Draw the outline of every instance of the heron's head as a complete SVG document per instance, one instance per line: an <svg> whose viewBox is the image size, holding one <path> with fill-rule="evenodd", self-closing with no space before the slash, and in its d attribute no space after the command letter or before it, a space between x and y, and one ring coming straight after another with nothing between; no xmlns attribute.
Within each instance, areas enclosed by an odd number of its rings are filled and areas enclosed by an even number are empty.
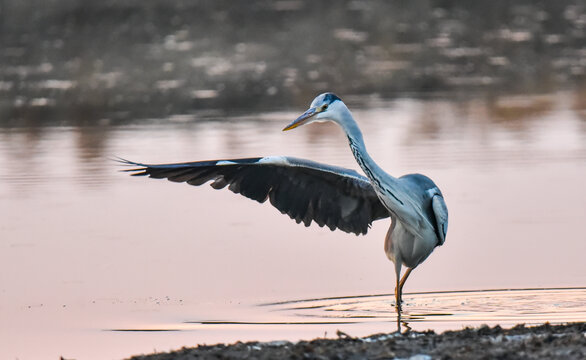
<svg viewBox="0 0 586 360"><path fill-rule="evenodd" d="M348 111L341 99L333 93L324 93L317 96L312 102L308 110L300 116L293 122L283 129L283 131L290 130L300 126L314 122L329 121L339 122L342 118L342 111Z"/></svg>

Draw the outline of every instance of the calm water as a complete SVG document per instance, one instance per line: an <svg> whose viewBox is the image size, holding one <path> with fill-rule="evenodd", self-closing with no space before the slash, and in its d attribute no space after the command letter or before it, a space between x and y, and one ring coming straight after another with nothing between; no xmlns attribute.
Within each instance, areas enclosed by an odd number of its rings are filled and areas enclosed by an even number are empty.
<svg viewBox="0 0 586 360"><path fill-rule="evenodd" d="M394 269L383 253L383 240L389 221L377 221L367 236L358 237L317 227L302 228L267 204L261 205L226 191L126 176L109 157L119 156L138 161L159 162L285 154L356 168L342 132L332 125L316 125L285 133L279 131L304 109L217 119L197 116L175 116L136 124L113 126L105 119L94 127L3 127L0 135L0 358L42 358L115 359L135 354L198 344L244 340L274 340L334 336L337 329L354 336L396 330L396 318L392 308ZM394 176L416 171L427 174L441 186L450 210L450 227L447 240L408 280L404 321L413 329L458 329L468 325L586 321L586 281L584 220L586 215L586 95L578 90L551 94L453 101L440 99L383 101L375 97L348 99L360 124L371 155ZM487 289L531 289L510 291L481 291Z"/></svg>

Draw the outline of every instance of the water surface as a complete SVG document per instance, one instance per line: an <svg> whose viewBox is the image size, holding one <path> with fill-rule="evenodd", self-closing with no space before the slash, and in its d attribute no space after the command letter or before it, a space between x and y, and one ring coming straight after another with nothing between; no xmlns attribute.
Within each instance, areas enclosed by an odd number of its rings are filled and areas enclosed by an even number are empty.
<svg viewBox="0 0 586 360"><path fill-rule="evenodd" d="M151 163L268 155L288 155L357 168L341 131L333 125L315 125L282 134L281 129L305 109L246 114L223 119L196 115L172 117L116 126L105 121L93 126L6 126L0 129L0 327L0 357L26 359L56 357L92 359L121 358L132 354L198 344L242 340L275 340L335 336L336 329L355 336L397 329L389 295L365 296L393 292L394 268L383 253L383 240L389 221L377 221L367 236L358 237L317 227L303 228L267 204L261 205L227 191L127 176L109 157L118 156ZM364 133L368 149L381 166L395 176L418 171L432 177L443 190L450 212L450 225L447 241L408 280L404 321L413 329L458 329L468 325L584 321L585 239L582 229L586 207L586 108L583 93L578 90L539 95L478 98L458 101L444 98L385 100L375 97L349 98ZM536 289L515 291L467 292L487 289Z"/></svg>

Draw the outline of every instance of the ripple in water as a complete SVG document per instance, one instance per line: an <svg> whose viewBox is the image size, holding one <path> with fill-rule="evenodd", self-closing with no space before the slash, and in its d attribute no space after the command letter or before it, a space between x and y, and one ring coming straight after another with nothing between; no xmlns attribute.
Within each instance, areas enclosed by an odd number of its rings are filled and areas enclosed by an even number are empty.
<svg viewBox="0 0 586 360"><path fill-rule="evenodd" d="M549 322L560 323L582 321L586 321L586 288L549 288L547 289L518 289L415 293L404 293L404 303L401 321L412 327L422 330L430 329L439 330L484 324L512 325L520 323L533 324ZM366 323L397 322L397 314L394 308L394 294L384 294L382 295L373 295L297 300L262 305L273 311L281 313L292 320L296 318L298 323L319 322L328 322Z"/></svg>
<svg viewBox="0 0 586 360"><path fill-rule="evenodd" d="M509 327L519 324L536 325L548 322L553 324L586 321L586 287L570 288L508 289L493 290L405 293L402 317L398 317L394 307L394 294L366 295L296 300L253 305L243 305L207 312L208 316L214 313L217 318L193 319L177 323L154 323L120 328L108 329L113 333L140 334L157 333L196 334L196 343L228 343L238 341L270 341L281 340L294 341L321 337L352 336L365 338L374 334L411 330L421 331L432 330L439 332L483 325Z"/></svg>

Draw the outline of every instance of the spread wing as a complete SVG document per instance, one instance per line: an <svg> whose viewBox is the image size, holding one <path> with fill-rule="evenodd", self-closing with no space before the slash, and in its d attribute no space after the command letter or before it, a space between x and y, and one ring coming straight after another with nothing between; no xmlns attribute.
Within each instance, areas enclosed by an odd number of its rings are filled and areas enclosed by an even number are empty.
<svg viewBox="0 0 586 360"><path fill-rule="evenodd" d="M152 165L139 163L122 159L118 160L127 165L133 165L137 168L125 170L135 176L149 176L155 178L166 178L171 181L182 182L197 186L212 180L211 186L216 189L221 189L227 186L230 190L262 203L269 199L270 203L282 213L288 215L298 223L303 222L307 227L313 221L321 227L327 226L332 230L339 229L347 233L365 234L374 220L385 218L390 215L378 198L368 179L353 170L318 163L297 158L272 156L255 158L204 161L184 163Z"/></svg>

